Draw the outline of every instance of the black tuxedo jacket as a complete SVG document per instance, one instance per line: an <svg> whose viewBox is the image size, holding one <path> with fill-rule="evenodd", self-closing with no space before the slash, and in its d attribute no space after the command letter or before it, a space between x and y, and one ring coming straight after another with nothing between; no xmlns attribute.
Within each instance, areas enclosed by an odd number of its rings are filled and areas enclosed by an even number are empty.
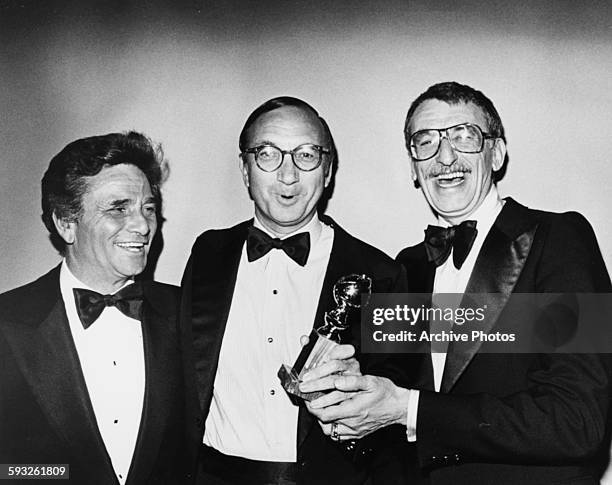
<svg viewBox="0 0 612 485"><path fill-rule="evenodd" d="M248 227L253 224L251 219L228 229L206 231L195 241L183 280L183 305L185 345L193 354L185 356L189 361L185 367L193 372L186 381L195 383L188 395L193 406L192 413L192 438L201 443L204 429L204 425L210 406L220 350L233 295L241 252L246 240ZM333 284L341 277L352 273L365 274L373 279L373 292L401 292L405 290L405 278L402 267L380 251L349 235L329 218L323 216L321 220L334 228L334 241L320 296L313 327L322 325L324 313L336 307L332 293ZM297 447L299 482L306 484L344 484L363 483L366 471L356 468L339 447L323 434L315 419L302 407L299 414ZM349 341L359 349L360 335L359 315L351 321ZM379 373L379 359L360 357L362 372ZM359 451L363 454L371 453L371 449L363 448Z"/></svg>
<svg viewBox="0 0 612 485"><path fill-rule="evenodd" d="M432 483L472 484L477 483L513 484L550 483L598 483L596 465L598 453L607 452L606 432L611 391L612 369L610 355L574 354L480 354L478 344L461 348L453 342L449 347L440 393L433 392L433 376L430 356L425 354L418 411L416 449L420 465L430 471L429 478ZM502 210L485 240L466 288L466 293L488 293L489 331L511 331L517 316L504 311L511 293L591 293L611 291L610 280L592 229L586 220L577 213L556 214L529 209L508 198ZM410 291L424 293L432 292L435 266L427 261L423 243L402 251L397 258L407 269Z"/></svg>
<svg viewBox="0 0 612 485"><path fill-rule="evenodd" d="M94 485L118 484L111 462L100 434L70 330L60 290L59 266L37 280L0 296L0 463L70 464L70 483ZM183 377L177 326L178 288L154 282L144 282L143 331L146 384L141 423L127 484L155 484L178 483L182 481L180 464L184 435Z"/></svg>

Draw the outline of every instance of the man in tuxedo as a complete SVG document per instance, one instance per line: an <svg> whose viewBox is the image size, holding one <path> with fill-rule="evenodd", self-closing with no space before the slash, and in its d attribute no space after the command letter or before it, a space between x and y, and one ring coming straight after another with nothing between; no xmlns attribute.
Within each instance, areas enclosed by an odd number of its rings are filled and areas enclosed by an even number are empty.
<svg viewBox="0 0 612 485"><path fill-rule="evenodd" d="M403 423L407 431L406 461L415 452L423 474L434 484L515 483L598 483L599 456L605 456L611 377L610 354L582 354L484 353L480 343L462 345L452 342L445 351L426 353L419 384L410 389L401 387L382 377L339 377L334 380L338 391L312 402L311 409L323 423L336 422L341 439L353 439L392 423ZM442 227L428 227L425 242L401 251L397 259L406 267L410 292L432 294L432 298L445 293L479 294L488 308L484 332L511 332L521 324L521 315L506 310L511 295L521 293L586 293L611 292L610 281L592 229L582 215L572 212L559 214L530 209L509 198L501 200L495 182L506 161L506 140L502 122L492 102L481 91L452 82L433 85L413 102L406 117L405 134L415 185L419 186ZM304 392L317 388L316 380L302 386ZM345 392L359 393L342 402Z"/></svg>
<svg viewBox="0 0 612 485"><path fill-rule="evenodd" d="M227 229L206 231L195 241L183 280L184 332L191 345L187 354L187 370L196 371L187 380L196 384L191 394L195 417L192 433L201 444L200 483L223 484L342 484L363 483L366 471L354 465L351 454L324 435L304 407L294 404L276 377L281 364L293 364L300 351L300 337L322 325L325 312L336 308L332 288L340 277L351 274L365 274L371 278L373 292L403 291L405 285L402 267L380 251L351 236L330 218L316 213L325 189L331 182L335 150L328 125L310 105L296 98L280 97L265 102L248 117L239 139L241 173L254 207L254 218ZM359 350L360 328L357 313L343 338ZM335 361L339 364L329 371L355 373L360 370L355 358ZM362 360L361 369L373 369L373 364ZM345 354L342 349L335 357L352 357L352 352ZM371 449L362 447L358 455L368 454Z"/></svg>
<svg viewBox="0 0 612 485"><path fill-rule="evenodd" d="M178 288L151 281L134 281L144 269L161 213L161 187L165 171L161 154L142 133L130 132L84 138L72 142L53 158L42 180L42 217L53 243L63 257L62 263L34 282L0 295L0 463L18 464L69 465L70 483L91 485L183 483L181 465L184 431L184 397L182 368L177 328Z"/></svg>

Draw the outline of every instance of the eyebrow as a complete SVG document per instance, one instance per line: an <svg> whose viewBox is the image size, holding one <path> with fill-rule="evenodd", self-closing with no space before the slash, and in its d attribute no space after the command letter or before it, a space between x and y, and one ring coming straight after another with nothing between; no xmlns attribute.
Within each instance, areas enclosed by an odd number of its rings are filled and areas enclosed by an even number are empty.
<svg viewBox="0 0 612 485"><path fill-rule="evenodd" d="M112 207L118 207L123 206L130 202L130 199L117 199L119 200L114 200L110 201L109 205Z"/></svg>
<svg viewBox="0 0 612 485"><path fill-rule="evenodd" d="M267 140L262 140L260 141L255 143L254 146L255 147L263 145L269 145L276 146L276 144L271 141Z"/></svg>

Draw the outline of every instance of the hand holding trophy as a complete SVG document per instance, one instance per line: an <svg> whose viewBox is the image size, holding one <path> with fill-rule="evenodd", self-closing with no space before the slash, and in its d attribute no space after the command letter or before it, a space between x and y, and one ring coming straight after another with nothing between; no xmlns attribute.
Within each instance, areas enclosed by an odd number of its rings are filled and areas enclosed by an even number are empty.
<svg viewBox="0 0 612 485"><path fill-rule="evenodd" d="M363 305L367 305L371 292L372 281L368 276L364 275L351 274L340 278L333 287L333 295L337 306L333 310L325 312L323 325L310 333L308 344L303 347L293 367L283 364L279 370L278 375L285 390L289 393L309 401L315 399L324 393L321 392L302 393L298 386L302 380L302 376L309 370L326 361L327 356L333 347L341 343L343 335L349 324L347 318L349 310L359 308Z"/></svg>

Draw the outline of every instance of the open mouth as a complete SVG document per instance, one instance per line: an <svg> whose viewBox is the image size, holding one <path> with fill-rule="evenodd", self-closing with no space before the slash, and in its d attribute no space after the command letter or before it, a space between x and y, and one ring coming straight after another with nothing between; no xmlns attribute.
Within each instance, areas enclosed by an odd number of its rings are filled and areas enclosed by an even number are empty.
<svg viewBox="0 0 612 485"><path fill-rule="evenodd" d="M137 253L143 252L145 247L148 243L140 242L119 242L115 243L115 245L121 248L130 252Z"/></svg>
<svg viewBox="0 0 612 485"><path fill-rule="evenodd" d="M278 198L280 202L286 204L290 204L296 201L298 197L297 198L297 194L278 194Z"/></svg>
<svg viewBox="0 0 612 485"><path fill-rule="evenodd" d="M464 182L466 173L469 173L469 171L460 170L456 170L451 172L439 174L433 176L439 186L446 188L458 186Z"/></svg>

